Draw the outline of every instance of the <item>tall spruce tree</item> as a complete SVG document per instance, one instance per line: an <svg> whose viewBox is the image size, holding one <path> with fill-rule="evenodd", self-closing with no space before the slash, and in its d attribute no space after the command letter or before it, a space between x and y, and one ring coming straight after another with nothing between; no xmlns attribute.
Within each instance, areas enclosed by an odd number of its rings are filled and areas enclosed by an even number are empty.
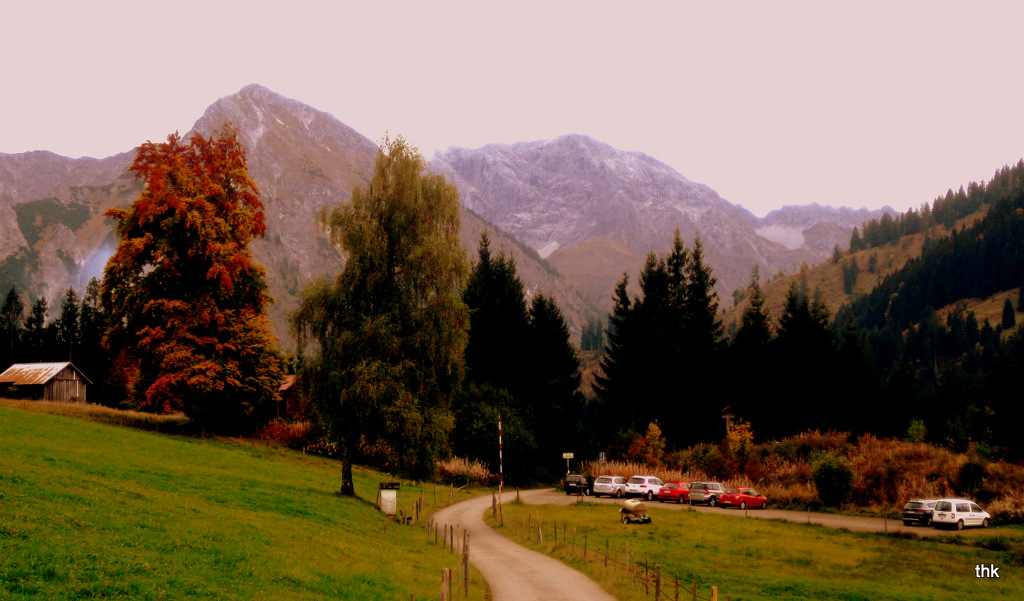
<svg viewBox="0 0 1024 601"><path fill-rule="evenodd" d="M580 361L570 339L570 331L562 312L552 297L538 293L532 298L529 325L530 369L528 373L529 389L529 410L525 416L533 425L540 455L537 467L549 478L558 474L562 465L561 457L564 452L581 452L583 442L578 432L584 406L584 399L580 389Z"/></svg>
<svg viewBox="0 0 1024 601"><path fill-rule="evenodd" d="M515 262L503 254L496 256L491 253L489 237L485 231L479 241L477 259L470 272L463 298L469 313L470 325L465 353L466 383L455 402L455 425L452 434L452 445L456 455L483 461L496 471L498 467L494 441L498 416L502 418L509 436L509 474L513 481L521 480L529 471L529 467L536 457L537 445L527 414L527 386L529 382L529 318L524 286L517 273Z"/></svg>
<svg viewBox="0 0 1024 601"><path fill-rule="evenodd" d="M47 361L51 359L50 355L52 346L53 330L47 327L47 319L49 308L45 297L39 297L32 305L29 313L25 320L23 339L23 346L27 362L36 362Z"/></svg>
<svg viewBox="0 0 1024 601"><path fill-rule="evenodd" d="M0 313L0 370L5 370L9 365L18 362L18 355L21 349L25 305L16 286L11 286L6 295Z"/></svg>
<svg viewBox="0 0 1024 601"><path fill-rule="evenodd" d="M62 300L60 314L54 323L57 335L56 346L57 357L74 363L81 341L79 296L73 288L68 288Z"/></svg>

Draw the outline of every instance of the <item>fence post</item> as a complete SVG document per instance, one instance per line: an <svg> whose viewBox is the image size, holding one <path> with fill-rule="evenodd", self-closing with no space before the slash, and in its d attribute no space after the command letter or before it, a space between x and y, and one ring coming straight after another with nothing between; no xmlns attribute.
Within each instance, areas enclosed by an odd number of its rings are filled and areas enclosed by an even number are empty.
<svg viewBox="0 0 1024 601"><path fill-rule="evenodd" d="M583 555L584 559L586 559L587 555L587 535L585 532L584 538Z"/></svg>
<svg viewBox="0 0 1024 601"><path fill-rule="evenodd" d="M604 566L606 569L608 565L609 549L609 540L606 538L605 552L604 557Z"/></svg>
<svg viewBox="0 0 1024 601"><path fill-rule="evenodd" d="M697 586L696 582L692 582L692 601L697 601L698 599L697 590Z"/></svg>
<svg viewBox="0 0 1024 601"><path fill-rule="evenodd" d="M449 568L443 568L442 573L441 588L440 601L450 601L450 589L451 573Z"/></svg>
<svg viewBox="0 0 1024 601"><path fill-rule="evenodd" d="M469 564L469 555L470 549L469 545L470 541L470 537L468 533L466 533L464 542L463 561L464 587L465 596L468 600L469 578L469 572L468 568Z"/></svg>
<svg viewBox="0 0 1024 601"><path fill-rule="evenodd" d="M661 601L661 590L662 586L661 568L660 564L655 566L655 601Z"/></svg>
<svg viewBox="0 0 1024 601"><path fill-rule="evenodd" d="M648 559L649 558L645 557L644 568L644 574L645 594L649 594L649 572Z"/></svg>
<svg viewBox="0 0 1024 601"><path fill-rule="evenodd" d="M679 601L679 583L678 574L675 574L674 579L675 593L674 597L674 601Z"/></svg>
<svg viewBox="0 0 1024 601"><path fill-rule="evenodd" d="M716 586L712 586L711 593L711 601L718 601L718 589Z"/></svg>

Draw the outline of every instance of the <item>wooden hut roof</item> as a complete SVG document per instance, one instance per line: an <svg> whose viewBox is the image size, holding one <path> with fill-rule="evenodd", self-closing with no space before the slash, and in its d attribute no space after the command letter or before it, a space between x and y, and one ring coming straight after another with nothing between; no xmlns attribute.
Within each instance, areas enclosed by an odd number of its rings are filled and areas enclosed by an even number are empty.
<svg viewBox="0 0 1024 601"><path fill-rule="evenodd" d="M69 366L77 372L87 384L92 384L71 362L60 362L58 363L38 363L14 364L0 375L0 383L8 383L16 386L41 385L48 382Z"/></svg>

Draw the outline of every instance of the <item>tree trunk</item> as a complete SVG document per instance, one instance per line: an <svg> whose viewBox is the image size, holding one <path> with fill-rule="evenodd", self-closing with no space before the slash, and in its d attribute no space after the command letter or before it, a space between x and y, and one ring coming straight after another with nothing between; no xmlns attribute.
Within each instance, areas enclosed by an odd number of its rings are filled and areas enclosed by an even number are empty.
<svg viewBox="0 0 1024 601"><path fill-rule="evenodd" d="M352 472L352 460L351 462L352 453L348 446L347 441L343 441L341 445L342 451L342 482L339 494L343 496L355 496L354 484Z"/></svg>

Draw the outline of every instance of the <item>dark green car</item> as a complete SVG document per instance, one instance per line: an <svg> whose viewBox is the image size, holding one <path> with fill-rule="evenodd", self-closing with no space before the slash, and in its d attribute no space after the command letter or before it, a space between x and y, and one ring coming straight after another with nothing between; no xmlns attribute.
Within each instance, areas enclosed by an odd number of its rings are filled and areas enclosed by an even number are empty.
<svg viewBox="0 0 1024 601"><path fill-rule="evenodd" d="M588 476L576 474L567 474L563 481L563 487L566 495L579 494L589 497L593 492L593 482Z"/></svg>

